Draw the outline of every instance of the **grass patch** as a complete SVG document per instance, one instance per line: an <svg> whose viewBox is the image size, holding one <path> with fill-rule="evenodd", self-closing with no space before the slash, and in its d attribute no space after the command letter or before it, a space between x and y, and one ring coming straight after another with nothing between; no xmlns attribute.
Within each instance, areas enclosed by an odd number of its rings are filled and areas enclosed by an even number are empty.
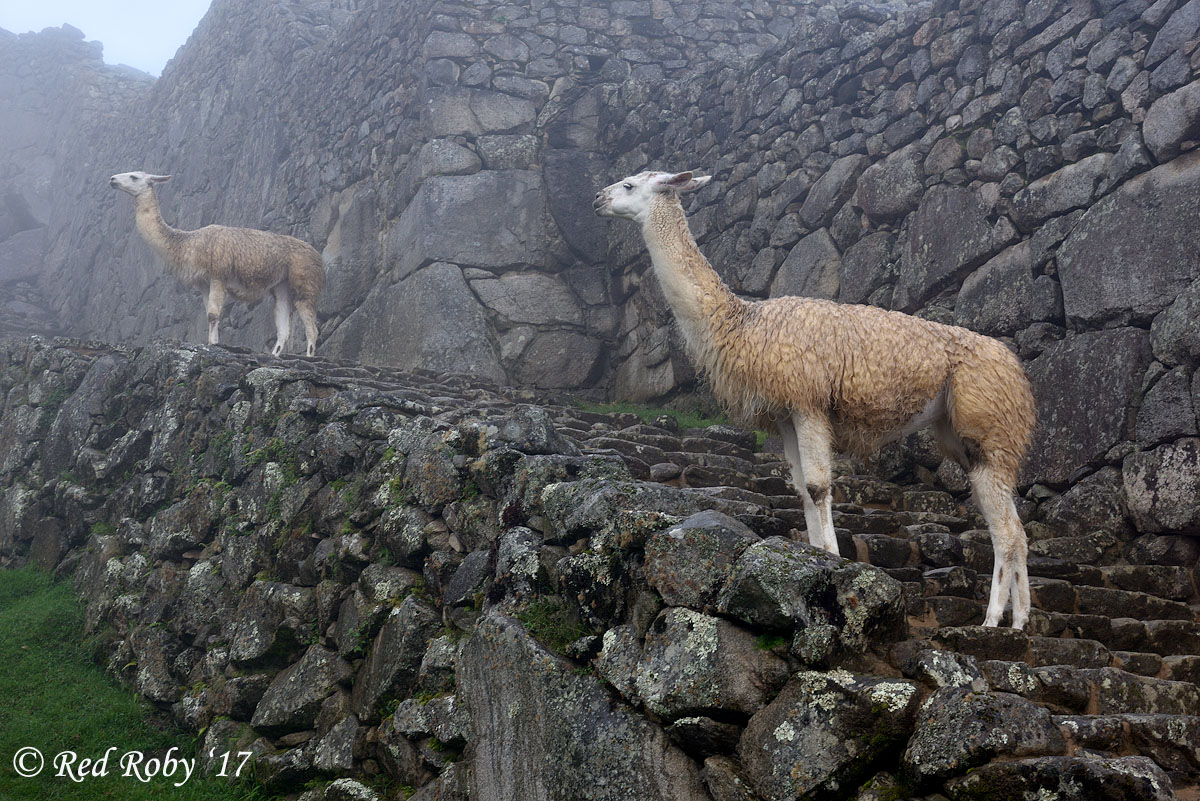
<svg viewBox="0 0 1200 801"><path fill-rule="evenodd" d="M577 617L561 600L552 597L532 603L518 613L517 617L530 633L557 653L562 653L567 646L590 633L579 621Z"/></svg>
<svg viewBox="0 0 1200 801"><path fill-rule="evenodd" d="M146 801L263 801L268 796L247 782L229 785L222 779L201 779L199 762L186 784L173 786L183 775L180 769L172 779L159 776L146 783L122 775L121 756L129 752L141 752L146 760L163 757L174 746L176 758L194 759L199 748L194 736L178 730L156 718L148 706L128 689L120 687L92 659L89 644L82 638L83 614L69 582L54 583L43 573L27 568L0 571L0 710L0 798L10 801L91 801L95 800ZM108 777L90 777L80 783L56 775L55 755L73 751L80 758L101 759L109 747L116 748L107 761ZM45 766L37 777L21 778L14 769L14 757L21 748L37 748L44 757Z"/></svg>
<svg viewBox="0 0 1200 801"><path fill-rule="evenodd" d="M573 399L574 406L584 411L601 414L632 414L638 416L646 425L654 425L655 420L664 415L674 418L680 430L699 428L706 428L713 425L734 425L729 419L721 415L711 416L697 410L680 410L662 407L654 407L622 402L601 403ZM765 431L755 430L756 448L761 449L769 435Z"/></svg>

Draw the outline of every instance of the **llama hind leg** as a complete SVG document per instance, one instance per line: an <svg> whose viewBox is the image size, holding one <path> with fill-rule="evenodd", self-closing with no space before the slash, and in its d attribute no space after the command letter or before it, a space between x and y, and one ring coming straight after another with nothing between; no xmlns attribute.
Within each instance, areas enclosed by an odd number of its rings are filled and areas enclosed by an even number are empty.
<svg viewBox="0 0 1200 801"><path fill-rule="evenodd" d="M272 289L272 293L274 300L274 317L277 335L275 344L272 350L273 355L278 356L282 353L290 335L291 323L291 300L290 291L286 284L281 284Z"/></svg>
<svg viewBox="0 0 1200 801"><path fill-rule="evenodd" d="M984 626L997 627L1005 608L1011 599L1013 628L1022 629L1028 621L1030 606L1030 594L1027 569L1027 540L1013 501L1013 486L985 464L971 470L970 478L976 502L988 523L993 545L994 559L992 582Z"/></svg>
<svg viewBox="0 0 1200 801"><path fill-rule="evenodd" d="M810 544L835 554L840 553L832 521L831 470L831 436L827 422L796 414L778 425L784 445L785 456L790 464L793 482L804 503L805 516Z"/></svg>
<svg viewBox="0 0 1200 801"><path fill-rule="evenodd" d="M316 313L314 303L311 299L303 298L296 301L296 310L304 326L307 345L305 355L310 357L315 356L315 352L318 334L318 330L316 322Z"/></svg>

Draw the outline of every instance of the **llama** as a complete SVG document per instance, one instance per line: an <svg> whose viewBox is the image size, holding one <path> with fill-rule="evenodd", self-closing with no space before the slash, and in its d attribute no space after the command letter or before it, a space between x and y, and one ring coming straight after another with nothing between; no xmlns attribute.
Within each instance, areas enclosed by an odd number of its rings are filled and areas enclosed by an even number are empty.
<svg viewBox="0 0 1200 801"><path fill-rule="evenodd" d="M167 225L161 216L154 186L172 177L136 171L111 176L109 185L134 196L136 226L144 240L163 257L170 271L185 284L202 292L207 289L208 343L217 345L219 322L226 295L242 301L257 302L269 291L274 299L274 317L277 335L272 355L280 356L290 335L293 303L304 325L307 341L306 356L315 356L317 332L315 303L324 285L325 274L321 256L313 247L294 237L252 229L211 225L192 231L178 230Z"/></svg>
<svg viewBox="0 0 1200 801"><path fill-rule="evenodd" d="M803 501L809 543L838 554L831 509L831 448L866 455L889 441L931 425L943 451L967 470L976 502L987 521L996 557L985 625L995 627L1011 598L1013 628L1023 628L1030 612L1026 536L1012 500L1020 465L1029 445L1036 413L1031 388L1021 363L1001 342L969 331L874 307L789 296L754 302L740 299L723 283L692 238L678 195L703 187L711 178L682 173L643 172L600 190L593 203L597 215L639 222L657 279L680 327L688 354L708 377L715 395L736 419L756 427L779 431L794 484Z"/></svg>

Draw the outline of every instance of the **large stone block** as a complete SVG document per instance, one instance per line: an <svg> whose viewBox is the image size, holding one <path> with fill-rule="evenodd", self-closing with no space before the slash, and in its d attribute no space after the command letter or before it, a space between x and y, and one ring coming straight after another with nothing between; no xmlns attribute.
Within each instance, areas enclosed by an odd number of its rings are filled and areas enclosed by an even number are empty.
<svg viewBox="0 0 1200 801"><path fill-rule="evenodd" d="M589 798L598 801L624 801L633 797L650 801L690 801L706 797L695 762L669 742L663 729L616 703L596 677L581 675L574 665L551 654L535 642L516 621L491 613L483 618L465 646L457 670L457 694L468 709L474 730L468 737L474 753L471 798L483 801L518 799L537 801L565 798Z"/></svg>
<svg viewBox="0 0 1200 801"><path fill-rule="evenodd" d="M1186 438L1159 447L1151 451L1134 453L1125 458L1122 470L1127 504L1139 530L1150 532L1184 533L1195 534L1200 533L1200 439Z"/></svg>
<svg viewBox="0 0 1200 801"><path fill-rule="evenodd" d="M1110 321L1144 321L1167 306L1200 275L1200 262L1196 258L1192 229L1200 214L1200 152L1179 158L1131 180L1090 207L1057 252L1066 319L1089 325Z"/></svg>
<svg viewBox="0 0 1200 801"><path fill-rule="evenodd" d="M813 184L800 211L801 220L810 228L816 228L828 224L839 208L854 192L857 180L867 165L868 158L861 154L853 154L839 159Z"/></svg>
<svg viewBox="0 0 1200 801"><path fill-rule="evenodd" d="M1024 230L1031 230L1047 219L1087 205L1094 197L1097 186L1106 175L1112 158L1111 154L1098 153L1036 180L1012 198L1012 211L1015 222Z"/></svg>
<svg viewBox="0 0 1200 801"><path fill-rule="evenodd" d="M898 220L917 208L924 190L924 157L916 145L908 145L869 167L859 177L856 197L859 205L872 220L887 222Z"/></svg>
<svg viewBox="0 0 1200 801"><path fill-rule="evenodd" d="M495 278L483 278L471 280L469 285L485 306L512 323L582 325L583 315L578 303L566 285L557 277L542 273L508 273Z"/></svg>
<svg viewBox="0 0 1200 801"><path fill-rule="evenodd" d="M1059 484L1069 481L1074 474L1101 460L1113 445L1133 438L1133 426L1144 374L1150 359L1149 334L1133 327L1079 334L1054 344L1028 367L1038 406L1038 424L1022 483L1038 481Z"/></svg>
<svg viewBox="0 0 1200 801"><path fill-rule="evenodd" d="M1195 81L1155 100L1148 111L1143 126L1143 134L1147 147L1158 161L1166 161L1178 155L1184 141L1194 139L1200 131L1200 81Z"/></svg>
<svg viewBox="0 0 1200 801"><path fill-rule="evenodd" d="M517 134L531 132L537 115L534 104L529 100L494 92L453 87L428 90L421 112L421 120L429 137L447 137L462 135L475 137L490 134Z"/></svg>
<svg viewBox="0 0 1200 801"><path fill-rule="evenodd" d="M445 261L461 265L497 269L508 269L529 265L548 268L554 264L553 223L549 215L545 190L540 172L527 170L495 170L460 176L437 176L427 179L399 219L387 233L384 258L401 279L432 261Z"/></svg>
<svg viewBox="0 0 1200 801"><path fill-rule="evenodd" d="M954 323L990 335L1011 335L1032 323L1034 289L1033 272L1033 250L1028 242L1022 242L1003 251L969 276L964 281L958 295L954 315Z"/></svg>
<svg viewBox="0 0 1200 801"><path fill-rule="evenodd" d="M800 240L791 250L777 272L770 289L770 297L797 296L831 299L837 296L841 261L839 253L828 231L822 228Z"/></svg>
<svg viewBox="0 0 1200 801"><path fill-rule="evenodd" d="M913 310L938 291L960 279L1009 241L1002 231L994 231L987 218L987 210L977 192L968 188L939 185L926 192L916 212L909 220L909 229L900 260L896 299L897 308Z"/></svg>
<svg viewBox="0 0 1200 801"><path fill-rule="evenodd" d="M459 268L452 264L436 263L395 284L376 287L357 310L335 330L322 347L323 352L372 364L392 366L405 369L422 368L469 374L501 382L506 377L490 338L490 328L482 308L468 286Z"/></svg>
<svg viewBox="0 0 1200 801"><path fill-rule="evenodd" d="M17 281L36 282L43 272L43 261L46 249L46 228L39 227L17 233L0 242L0 285Z"/></svg>

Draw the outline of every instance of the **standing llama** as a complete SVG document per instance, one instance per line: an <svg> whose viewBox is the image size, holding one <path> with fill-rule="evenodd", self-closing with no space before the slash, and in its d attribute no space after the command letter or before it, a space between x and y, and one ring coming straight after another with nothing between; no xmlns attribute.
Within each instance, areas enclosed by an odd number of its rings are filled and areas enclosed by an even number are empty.
<svg viewBox="0 0 1200 801"><path fill-rule="evenodd" d="M207 293L208 342L217 345L219 322L226 295L242 301L257 302L269 291L273 297L277 338L271 353L277 356L281 354L290 335L293 303L304 325L307 342L306 356L315 356L317 332L315 303L324 286L325 274L321 256L313 247L294 237L252 229L211 225L192 231L178 230L167 225L161 217L154 186L172 177L136 171L111 176L110 185L135 197L136 226L144 240L163 257L170 271L186 285Z"/></svg>
<svg viewBox="0 0 1200 801"><path fill-rule="evenodd" d="M708 376L715 394L734 416L747 424L779 431L797 490L803 498L809 542L837 554L831 507L831 448L867 455L885 443L930 424L944 452L964 467L991 534L995 560L985 626L997 626L1011 597L1013 628L1024 628L1030 611L1026 537L1012 498L1020 465L1029 444L1036 414L1031 388L1020 361L1000 342L973 332L874 307L795 297L749 302L736 297L723 283L692 238L678 195L703 187L711 178L682 173L642 172L598 191L594 204L596 214L639 222L656 275L678 322L689 355Z"/></svg>

